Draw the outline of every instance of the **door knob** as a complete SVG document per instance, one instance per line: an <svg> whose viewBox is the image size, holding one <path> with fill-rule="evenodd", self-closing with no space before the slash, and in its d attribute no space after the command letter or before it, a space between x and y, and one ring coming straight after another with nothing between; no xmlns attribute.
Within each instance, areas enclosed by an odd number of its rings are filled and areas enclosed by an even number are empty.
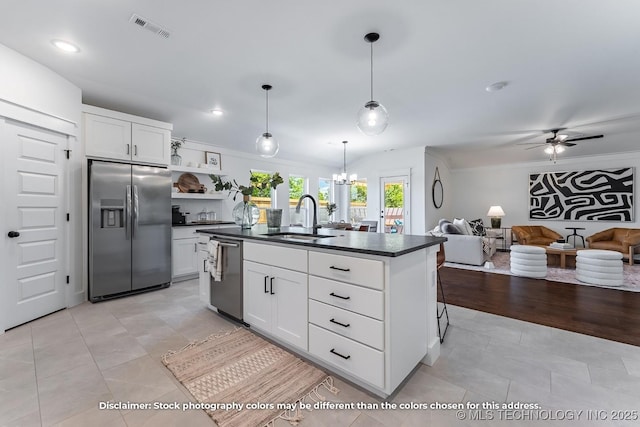
<svg viewBox="0 0 640 427"><path fill-rule="evenodd" d="M8 237L10 238L14 238L20 236L20 233L16 231L12 231L8 232Z"/></svg>

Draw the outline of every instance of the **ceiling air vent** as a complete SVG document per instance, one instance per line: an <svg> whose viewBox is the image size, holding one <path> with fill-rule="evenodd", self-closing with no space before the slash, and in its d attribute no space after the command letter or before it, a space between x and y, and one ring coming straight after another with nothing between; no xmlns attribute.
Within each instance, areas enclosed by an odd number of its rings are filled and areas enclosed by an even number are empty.
<svg viewBox="0 0 640 427"><path fill-rule="evenodd" d="M136 14L133 14L130 19L130 23L131 22L140 27L164 38L170 38L170 31L155 23L154 23L147 19Z"/></svg>

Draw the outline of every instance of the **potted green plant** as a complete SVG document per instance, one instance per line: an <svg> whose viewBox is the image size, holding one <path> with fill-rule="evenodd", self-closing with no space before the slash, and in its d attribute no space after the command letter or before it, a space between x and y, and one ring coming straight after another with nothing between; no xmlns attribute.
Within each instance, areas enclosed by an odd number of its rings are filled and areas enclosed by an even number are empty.
<svg viewBox="0 0 640 427"><path fill-rule="evenodd" d="M234 207L233 211L234 221L244 228L249 228L257 222L259 218L259 211L257 207L250 199L255 190L276 189L278 185L284 182L278 171L271 175L262 176L251 175L249 186L238 184L236 180L226 181L220 176L212 174L209 176L214 186L215 191L228 191L230 195L232 192L234 202L240 193L243 197L243 201ZM267 221L269 227L279 227L281 222L282 209L267 209Z"/></svg>
<svg viewBox="0 0 640 427"><path fill-rule="evenodd" d="M223 180L221 176L213 174L210 174L209 176L214 186L215 191L228 191L230 196L233 191L233 200L235 201L239 193L243 195L243 201L245 197L248 202L253 191L253 186L245 186L237 183L235 179L228 181Z"/></svg>
<svg viewBox="0 0 640 427"><path fill-rule="evenodd" d="M334 203L328 203L326 207L326 208L330 221L332 218L333 213L337 210L337 205Z"/></svg>

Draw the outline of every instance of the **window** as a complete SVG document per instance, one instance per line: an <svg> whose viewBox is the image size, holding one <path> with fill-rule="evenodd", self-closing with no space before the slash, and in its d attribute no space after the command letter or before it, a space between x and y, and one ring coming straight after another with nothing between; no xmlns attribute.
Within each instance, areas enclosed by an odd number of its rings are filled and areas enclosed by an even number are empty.
<svg viewBox="0 0 640 427"><path fill-rule="evenodd" d="M351 185L350 220L351 223L358 223L367 217L367 183L366 179L359 179Z"/></svg>
<svg viewBox="0 0 640 427"><path fill-rule="evenodd" d="M274 201L272 198L272 188L267 188L263 189L253 188L251 200L255 203L260 210L260 217L258 223L261 224L266 224L266 213L265 209L273 207L272 205ZM258 171L251 171L251 177L254 178L254 177L261 181L271 178L271 176L274 174L270 172Z"/></svg>
<svg viewBox="0 0 640 427"><path fill-rule="evenodd" d="M329 215L327 208L329 204L334 203L331 188L332 190L332 185L331 179L325 178L319 178L318 187L318 196L317 198L319 206L318 207L318 221L321 223L327 223L333 220L332 216Z"/></svg>
<svg viewBox="0 0 640 427"><path fill-rule="evenodd" d="M306 193L307 181L306 177L290 175L289 178L289 200L290 222L291 225L305 225L307 222L307 215L308 209L306 209L306 202L304 202L299 213L294 212L298 202L298 201L301 196Z"/></svg>

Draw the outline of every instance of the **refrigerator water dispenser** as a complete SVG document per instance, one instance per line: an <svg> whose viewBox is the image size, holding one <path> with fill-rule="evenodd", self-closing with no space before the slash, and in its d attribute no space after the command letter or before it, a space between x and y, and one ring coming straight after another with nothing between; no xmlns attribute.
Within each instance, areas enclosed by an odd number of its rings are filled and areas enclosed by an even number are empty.
<svg viewBox="0 0 640 427"><path fill-rule="evenodd" d="M101 222L101 228L122 228L124 225L124 202L121 200L103 199L100 200Z"/></svg>

